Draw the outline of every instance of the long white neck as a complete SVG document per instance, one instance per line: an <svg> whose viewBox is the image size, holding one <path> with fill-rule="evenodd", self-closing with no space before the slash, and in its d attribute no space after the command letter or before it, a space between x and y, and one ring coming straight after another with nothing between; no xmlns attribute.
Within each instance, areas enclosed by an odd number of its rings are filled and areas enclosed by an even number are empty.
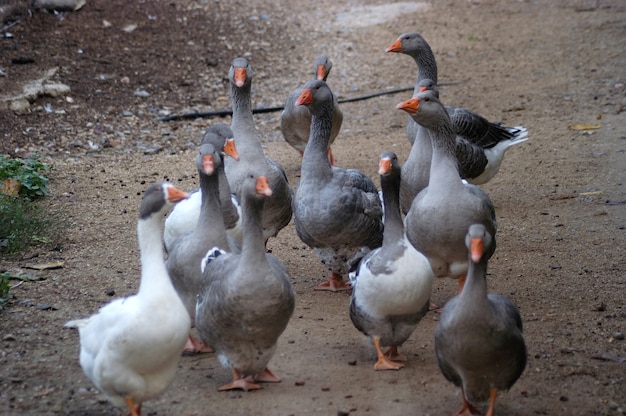
<svg viewBox="0 0 626 416"><path fill-rule="evenodd" d="M163 244L162 240L163 232L163 226L162 215L157 213L138 221L137 230L140 253L141 267L141 277L139 289L139 294L150 293L166 293L170 290L173 291L174 289L166 269L163 254Z"/></svg>

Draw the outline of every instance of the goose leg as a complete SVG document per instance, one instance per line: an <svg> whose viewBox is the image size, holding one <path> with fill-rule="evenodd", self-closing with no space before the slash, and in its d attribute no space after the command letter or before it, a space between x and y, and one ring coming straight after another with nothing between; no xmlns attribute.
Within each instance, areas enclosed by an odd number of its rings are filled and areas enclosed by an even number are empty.
<svg viewBox="0 0 626 416"><path fill-rule="evenodd" d="M460 294L462 291L466 280L466 276L467 275L463 274L459 276L458 281L458 289L457 294Z"/></svg>
<svg viewBox="0 0 626 416"><path fill-rule="evenodd" d="M462 407L453 415L456 416L465 416L482 415L482 412L481 412L475 407L472 404L467 401L463 388L461 388L463 403Z"/></svg>
<svg viewBox="0 0 626 416"><path fill-rule="evenodd" d="M329 280L315 287L314 290L319 290L332 291L334 292L339 291L350 290L352 286L348 283L344 282L342 276L334 272L332 272Z"/></svg>
<svg viewBox="0 0 626 416"><path fill-rule="evenodd" d="M232 382L218 388L218 391L225 391L237 389L240 389L245 391L263 389L259 384L253 383L249 381L245 378L241 376L241 375L237 369L233 367L232 370L233 378Z"/></svg>
<svg viewBox="0 0 626 416"><path fill-rule="evenodd" d="M398 351L398 347L396 346L392 346L384 353L385 357L393 361L399 362L404 362L408 361L408 359L405 354L400 354Z"/></svg>
<svg viewBox="0 0 626 416"><path fill-rule="evenodd" d="M372 337L377 353L378 361L374 364L374 369L378 371L381 370L398 370L404 366L404 364L392 361L388 358L385 355L382 351L380 345L380 341L379 337L374 336Z"/></svg>
<svg viewBox="0 0 626 416"><path fill-rule="evenodd" d="M486 416L494 416L495 402L498 390L494 388L490 388L490 398L488 412L487 410Z"/></svg>
<svg viewBox="0 0 626 416"><path fill-rule="evenodd" d="M141 410L141 404L136 405L135 406L134 401L131 397L128 396L124 398L124 399L130 411L126 416L140 416Z"/></svg>
<svg viewBox="0 0 626 416"><path fill-rule="evenodd" d="M328 149L327 154L328 152L328 158L331 165L332 166L336 166L336 162L332 151L329 145Z"/></svg>
<svg viewBox="0 0 626 416"><path fill-rule="evenodd" d="M272 382L277 383L281 382L281 379L272 372L269 368L264 368L266 369L262 372L254 376L254 381L261 382Z"/></svg>
<svg viewBox="0 0 626 416"><path fill-rule="evenodd" d="M202 341L198 341L194 339L191 335L188 336L187 342L184 348L183 353L211 353L215 351L212 348L208 346Z"/></svg>

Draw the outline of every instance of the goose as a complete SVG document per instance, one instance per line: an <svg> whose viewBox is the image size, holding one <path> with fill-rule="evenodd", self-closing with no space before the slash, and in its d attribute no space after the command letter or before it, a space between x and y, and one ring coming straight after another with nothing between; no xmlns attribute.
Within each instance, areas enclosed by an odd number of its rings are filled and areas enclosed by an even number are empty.
<svg viewBox="0 0 626 416"><path fill-rule="evenodd" d="M243 242L240 254L215 252L207 260L203 276L204 283L197 299L196 310L196 325L203 340L215 348L221 363L232 371L233 381L220 387L220 391L236 389L254 390L262 387L255 382L280 382L279 378L267 366L276 349L277 340L285 329L293 312L295 301L289 275L284 265L275 257L265 251L262 223L263 206L272 193L267 177L249 171L241 186L243 226Z"/></svg>
<svg viewBox="0 0 626 416"><path fill-rule="evenodd" d="M467 261L467 250L464 243L467 230L470 225L476 223L483 224L493 237L493 243L486 257L490 257L495 249L495 236L497 225L494 207L488 195L476 185L465 183L461 178L455 152L455 136L448 113L433 91L422 91L411 99L397 105L398 108L410 114L419 124L427 129L432 141L433 154L430 169L428 186L415 197L405 218L405 222L407 238L416 249L427 256L436 277L447 276L459 278L459 291L463 286L468 266Z"/></svg>
<svg viewBox="0 0 626 416"><path fill-rule="evenodd" d="M176 239L193 231L198 221L202 200L202 193L200 189L190 191L189 198L175 205L165 220L164 235L165 250L169 252ZM240 206L237 197L232 193L226 177L222 172L219 176L219 189L222 212L227 231L237 242L241 243L241 221L239 217ZM211 143L218 149L223 149L219 152L223 162L223 156L230 156L233 160L238 161L239 157L235 144L232 131L227 125L219 123L208 128L204 134L200 144ZM217 169L223 170L223 166Z"/></svg>
<svg viewBox="0 0 626 416"><path fill-rule="evenodd" d="M487 292L486 272L488 260L486 255L494 241L484 225L475 223L469 227L465 243L467 247L469 268L466 283L461 293L453 298L445 305L435 332L435 349L438 365L445 378L461 389L463 404L457 415L481 413L471 404L489 400L488 416L493 416L496 397L499 391L508 390L520 377L526 367L527 351L522 332L522 321L518 309L507 297Z"/></svg>
<svg viewBox="0 0 626 416"><path fill-rule="evenodd" d="M295 103L302 91L303 85L291 91L287 98L283 112L281 113L280 124L281 131L286 142L299 152L302 157L309 138L311 119L311 114L307 109L300 106L296 106ZM341 128L343 118L343 114L335 96L332 120L331 136L329 140L328 155L331 165L335 165L335 160L331 148ZM315 58L314 79L326 81L332 67L332 61L324 53Z"/></svg>
<svg viewBox="0 0 626 416"><path fill-rule="evenodd" d="M446 105L445 107L450 116L454 131L456 135L456 155L459 162L462 175L471 183L478 185L484 184L493 178L499 170L505 153L510 147L528 141L528 131L524 126L505 127L498 123L491 122L474 112L463 108ZM439 96L438 89L433 80L423 79L419 84L419 91L433 90L438 98Z"/></svg>
<svg viewBox="0 0 626 416"><path fill-rule="evenodd" d="M405 365L398 361L406 361L406 356L398 354L398 347L406 341L428 310L431 291L434 275L427 258L410 244L406 238L399 205L399 191L401 170L396 154L392 152L385 152L380 156L379 171L385 211L383 239L382 246L371 251L362 259L356 271L350 274L353 289L350 306L350 318L356 328L371 339L376 349L378 360L374 366L374 370L398 370ZM390 347L386 353L382 352L381 345Z"/></svg>
<svg viewBox="0 0 626 416"><path fill-rule="evenodd" d="M213 144L205 143L200 146L196 159L196 165L198 170L200 185L200 193L202 198L200 211L197 222L192 231L176 239L171 247L167 258L166 265L174 287L181 298L189 314L193 327L195 322L196 297L199 292L202 281L202 262L208 251L217 249L227 251L235 251L239 249L237 242L227 234L220 202L219 185L219 175L223 173L222 159ZM211 348L196 340L190 335L184 351L197 353L212 352Z"/></svg>
<svg viewBox="0 0 626 416"><path fill-rule="evenodd" d="M490 123L480 115L465 111L453 111L452 118L453 129L457 135L457 152L462 177L471 183L478 185L483 184L492 179L499 170L506 150L511 146L524 142L528 137L527 129L522 126L512 127L503 127L495 123ZM412 145L417 142L419 146L413 146L409 155L403 166L401 190L401 208L406 215L412 200L426 185L432 151L427 133L410 116L407 125L407 138ZM437 66L435 57L428 42L416 31L400 35L393 44L387 48L386 52L402 53L411 56L419 67L414 90L414 96L428 84L437 84ZM482 134L484 130L488 132L489 140ZM448 109L454 110L453 106Z"/></svg>
<svg viewBox="0 0 626 416"><path fill-rule="evenodd" d="M351 287L343 279L343 275L369 251L380 246L383 240L382 206L377 189L372 180L358 170L339 168L330 164L326 152L331 131L334 96L327 84L321 80L314 80L306 83L295 105L306 105L312 115L310 138L304 152L301 169L301 178L295 192L294 207L294 220L297 234L302 241L314 250L319 259L331 272L329 280L316 287L315 290L347 290Z"/></svg>
<svg viewBox="0 0 626 416"><path fill-rule="evenodd" d="M114 406L128 408L131 416L139 416L143 402L156 397L166 390L172 382L190 329L190 319L186 309L171 283L163 260L162 221L166 211L175 203L189 196L168 183L157 183L147 189L140 206L137 230L141 260L141 277L138 291L135 295L114 300L101 308L99 312L86 319L78 319L67 322L64 327L78 328L80 339L80 364L85 374Z"/></svg>
<svg viewBox="0 0 626 416"><path fill-rule="evenodd" d="M241 162L236 162L226 159L225 170L228 181L233 191L241 201L242 185L249 170L260 173L268 178L272 192L272 196L268 198L264 205L263 222L263 231L265 244L270 237L275 237L281 229L288 225L292 217L292 199L293 193L284 170L279 164L265 155L257 134L253 117L251 99L251 86L254 72L247 59L240 57L234 59L229 70L229 75L233 116L231 125L237 145Z"/></svg>

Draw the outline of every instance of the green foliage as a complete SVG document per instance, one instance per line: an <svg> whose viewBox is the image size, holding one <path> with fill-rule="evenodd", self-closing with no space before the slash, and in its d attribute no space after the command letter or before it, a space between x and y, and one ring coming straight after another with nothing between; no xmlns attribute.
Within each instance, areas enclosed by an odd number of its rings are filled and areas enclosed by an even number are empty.
<svg viewBox="0 0 626 416"><path fill-rule="evenodd" d="M60 234L61 222L58 215L44 211L34 200L47 195L48 179L46 175L49 171L48 167L36 159L32 158L22 159L12 159L0 155L0 181L7 179L16 179L19 183L19 191L17 196L0 193L0 254L17 252L38 244L48 243Z"/></svg>
<svg viewBox="0 0 626 416"><path fill-rule="evenodd" d="M0 310L3 309L9 298L9 280L11 276L10 274L5 272L6 273L0 273Z"/></svg>
<svg viewBox="0 0 626 416"><path fill-rule="evenodd" d="M14 159L3 156L0 156L0 181L6 179L17 179L20 183L20 187L19 194L30 199L35 199L47 195L48 179L46 175L49 170L47 166L38 160L33 158L22 159L18 158Z"/></svg>

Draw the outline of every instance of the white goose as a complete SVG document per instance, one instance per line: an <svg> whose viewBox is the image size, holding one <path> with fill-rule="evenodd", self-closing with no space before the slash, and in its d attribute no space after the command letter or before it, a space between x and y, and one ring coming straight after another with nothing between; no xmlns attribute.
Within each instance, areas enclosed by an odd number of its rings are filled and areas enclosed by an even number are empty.
<svg viewBox="0 0 626 416"><path fill-rule="evenodd" d="M398 347L406 341L428 310L429 302L434 275L427 258L413 247L406 238L399 205L400 167L397 157L393 152L386 152L380 157L379 169L385 212L383 242L381 247L373 250L364 257L355 273L350 275L353 289L350 307L350 318L357 329L372 339L377 352L378 360L374 366L375 370L397 370L404 366L400 361L406 361L406 356L398 354ZM382 352L381 345L390 347L386 353Z"/></svg>
<svg viewBox="0 0 626 416"><path fill-rule="evenodd" d="M190 328L190 318L170 280L163 259L162 222L165 212L175 203L189 196L168 183L159 183L148 188L141 204L137 229L141 260L141 279L137 294L110 302L89 318L70 321L64 326L78 328L80 336L80 364L85 374L116 407L128 407L132 416L139 416L142 402L160 395L172 383Z"/></svg>

